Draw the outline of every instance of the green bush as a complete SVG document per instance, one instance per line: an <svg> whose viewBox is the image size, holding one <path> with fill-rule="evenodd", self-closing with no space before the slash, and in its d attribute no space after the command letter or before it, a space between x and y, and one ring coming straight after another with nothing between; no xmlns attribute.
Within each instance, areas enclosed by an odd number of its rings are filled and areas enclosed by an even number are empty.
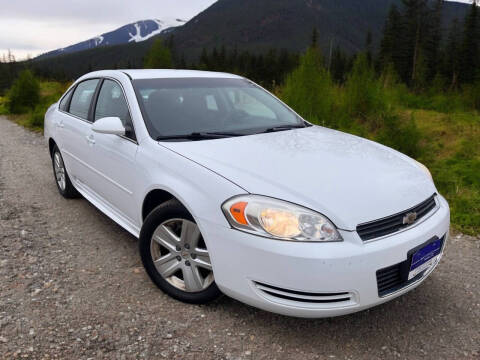
<svg viewBox="0 0 480 360"><path fill-rule="evenodd" d="M10 113L15 114L26 113L29 109L33 109L40 102L40 85L38 81L30 70L25 70L20 73L18 78L14 82L7 95L8 100L7 103L7 108Z"/></svg>
<svg viewBox="0 0 480 360"><path fill-rule="evenodd" d="M37 105L34 110L29 113L28 118L28 125L33 128L37 128L39 129L43 128L45 114L48 108L47 106L43 105Z"/></svg>
<svg viewBox="0 0 480 360"><path fill-rule="evenodd" d="M473 85L467 86L464 87L462 97L466 106L471 109L476 109L474 110L480 111L480 80L477 80Z"/></svg>
<svg viewBox="0 0 480 360"><path fill-rule="evenodd" d="M323 65L323 60L319 50L311 47L301 59L299 67L291 74L287 77L285 85L281 90L280 95L283 100L303 117L315 123L330 126L334 126L334 117L332 116L333 96L333 85L330 75Z"/></svg>
<svg viewBox="0 0 480 360"><path fill-rule="evenodd" d="M381 82L378 80L374 70L369 64L366 54L359 54L354 63L353 68L347 79L345 87L345 104L348 112L351 116L365 119L372 114L377 115L386 110L387 107L386 98L383 91Z"/></svg>
<svg viewBox="0 0 480 360"><path fill-rule="evenodd" d="M376 139L379 142L385 145L393 148L414 158L418 158L421 154L420 145L420 141L422 136L420 131L417 127L413 116L406 122L402 121L398 115L391 113L385 113L382 117L381 128L378 133Z"/></svg>
<svg viewBox="0 0 480 360"><path fill-rule="evenodd" d="M4 115L8 114L7 106L6 105L7 99L5 97L1 97L0 95L0 115Z"/></svg>

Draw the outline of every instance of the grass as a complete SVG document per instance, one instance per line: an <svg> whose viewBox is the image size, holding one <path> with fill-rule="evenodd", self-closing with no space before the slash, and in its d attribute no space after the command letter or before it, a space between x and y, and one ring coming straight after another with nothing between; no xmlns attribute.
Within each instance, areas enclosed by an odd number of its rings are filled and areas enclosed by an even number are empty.
<svg viewBox="0 0 480 360"><path fill-rule="evenodd" d="M15 115L9 114L6 106L7 98L5 97L0 97L0 115L9 115L9 118L20 125L36 132L42 132L43 128L44 116L49 106L57 101L70 85L52 81L42 81L40 84L40 102L32 109L25 113Z"/></svg>
<svg viewBox="0 0 480 360"><path fill-rule="evenodd" d="M64 84L57 82L47 81L40 83L40 102L35 108L30 110L26 116L22 115L18 116L15 121L21 125L25 127L29 128L37 132L42 132L43 130L44 117L47 110L50 105L58 101L61 96L66 90L70 84Z"/></svg>
<svg viewBox="0 0 480 360"><path fill-rule="evenodd" d="M457 230L470 235L480 234L480 115L474 112L445 114L433 111L419 110L415 111L405 110L405 116L413 116L422 136L421 144L422 152L418 159L430 169L438 189L447 199L450 205L452 222Z"/></svg>
<svg viewBox="0 0 480 360"><path fill-rule="evenodd" d="M6 101L7 101L6 97L4 97L0 96L0 115L4 115L8 114L8 111L6 107Z"/></svg>
<svg viewBox="0 0 480 360"><path fill-rule="evenodd" d="M439 192L447 198L451 208L452 225L457 230L470 235L480 235L480 113L470 110L464 110L454 98L450 98L455 104L447 106L448 99L441 98L435 105L425 104L425 100L412 93L402 93L403 100L398 102L398 93L394 96L397 100L386 99L396 105L392 111L378 111L366 117L359 117L358 121L352 121L351 115L344 111L345 91L337 87L332 87L332 110L335 114L335 124L328 124L319 121L320 125L333 126L345 131L382 142L410 155L426 165L431 171ZM25 114L8 116L15 122L37 132L42 132L44 115L49 106L58 100L69 84L63 84L56 82L40 82L40 104ZM6 97L0 97L0 114L7 114ZM414 136L420 139L414 141L415 147L409 147L409 141ZM436 110L424 110L432 107Z"/></svg>

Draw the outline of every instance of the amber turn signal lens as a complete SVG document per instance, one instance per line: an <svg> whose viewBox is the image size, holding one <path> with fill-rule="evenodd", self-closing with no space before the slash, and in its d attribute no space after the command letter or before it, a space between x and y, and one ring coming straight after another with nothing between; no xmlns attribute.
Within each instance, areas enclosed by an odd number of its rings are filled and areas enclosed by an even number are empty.
<svg viewBox="0 0 480 360"><path fill-rule="evenodd" d="M245 213L245 209L248 204L247 202L237 202L230 207L230 213L237 223L244 225L248 225L247 218L246 220Z"/></svg>

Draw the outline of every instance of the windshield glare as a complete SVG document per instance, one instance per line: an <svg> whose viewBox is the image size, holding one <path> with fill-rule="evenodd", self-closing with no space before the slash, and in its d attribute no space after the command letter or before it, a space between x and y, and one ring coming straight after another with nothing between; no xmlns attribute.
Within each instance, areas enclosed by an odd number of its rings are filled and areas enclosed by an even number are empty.
<svg viewBox="0 0 480 360"><path fill-rule="evenodd" d="M133 82L137 97L150 135L155 139L162 136L181 135L196 133L222 133L251 134L260 132L273 127L292 126L302 125L303 121L294 113L278 100L256 85L245 79L195 78L184 78L180 79L154 79L134 80Z"/></svg>

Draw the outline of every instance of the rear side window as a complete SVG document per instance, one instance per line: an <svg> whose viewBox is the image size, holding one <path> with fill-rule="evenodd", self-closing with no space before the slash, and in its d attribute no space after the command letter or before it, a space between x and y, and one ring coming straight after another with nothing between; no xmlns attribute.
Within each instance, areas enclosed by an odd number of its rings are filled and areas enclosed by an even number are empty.
<svg viewBox="0 0 480 360"><path fill-rule="evenodd" d="M68 107L71 96L72 96L73 90L70 90L63 98L60 103L59 107L61 111L65 111L66 112L68 111Z"/></svg>
<svg viewBox="0 0 480 360"><path fill-rule="evenodd" d="M99 81L98 79L93 79L84 81L78 84L74 92L71 100L69 112L74 115L83 119L88 120L88 115L92 98L94 94Z"/></svg>

